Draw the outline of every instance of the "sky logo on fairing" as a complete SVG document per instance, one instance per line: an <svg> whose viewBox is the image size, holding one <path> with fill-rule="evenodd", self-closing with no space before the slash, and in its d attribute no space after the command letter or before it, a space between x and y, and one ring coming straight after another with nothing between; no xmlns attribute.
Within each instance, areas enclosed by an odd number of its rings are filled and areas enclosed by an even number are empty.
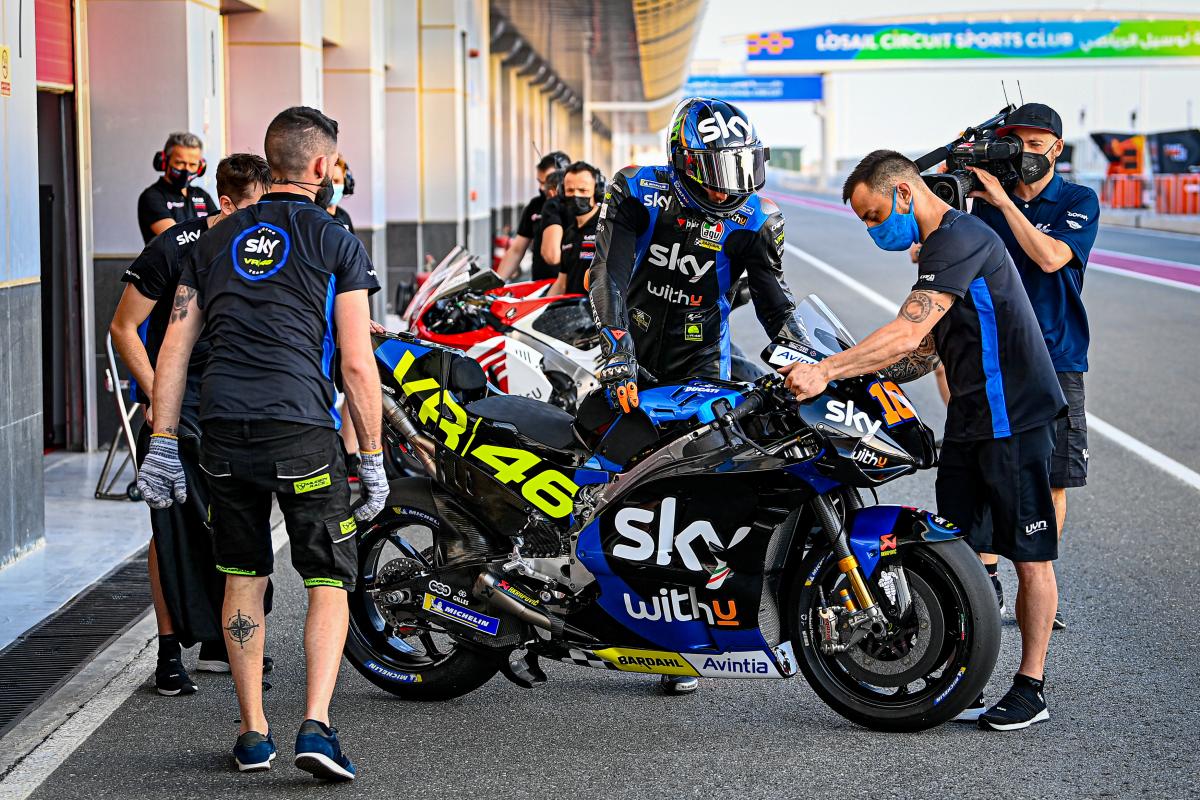
<svg viewBox="0 0 1200 800"><path fill-rule="evenodd" d="M856 411L853 400L844 402L840 401L831 401L827 403L825 419L842 424L863 434L865 438L871 438L882 425L882 420L872 420L868 413L861 411Z"/></svg>
<svg viewBox="0 0 1200 800"><path fill-rule="evenodd" d="M687 570L697 572L706 570L695 551L696 544L703 542L714 556L737 545L749 534L751 526L744 526L735 531L728 545L724 545L710 522L703 520L693 522L681 531L676 532L676 516L677 498L667 497L662 500L659 511L637 507L626 507L619 510L614 519L616 533L628 542L615 545L612 552L615 557L630 561L641 562L653 559L658 566L669 566L676 555ZM638 524L650 525L658 516L657 536ZM716 557L718 569L725 565Z"/></svg>
<svg viewBox="0 0 1200 800"><path fill-rule="evenodd" d="M672 271L679 271L693 283L698 282L715 264L715 260L709 260L701 263L691 254L679 257L680 243L676 242L669 248L661 244L651 244L649 251L649 262L656 266L665 266Z"/></svg>

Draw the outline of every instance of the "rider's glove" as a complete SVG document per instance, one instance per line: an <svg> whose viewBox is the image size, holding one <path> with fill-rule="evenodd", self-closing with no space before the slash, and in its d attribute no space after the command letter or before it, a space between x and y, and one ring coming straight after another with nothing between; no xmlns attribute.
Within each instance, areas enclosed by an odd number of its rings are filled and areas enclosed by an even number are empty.
<svg viewBox="0 0 1200 800"><path fill-rule="evenodd" d="M183 467L180 461L177 438L169 434L153 434L150 439L148 452L139 469L136 484L148 506L158 509L169 508L175 500L182 504L187 501L187 487Z"/></svg>
<svg viewBox="0 0 1200 800"><path fill-rule="evenodd" d="M389 493L389 486L384 466L383 451L379 450L374 452L360 451L360 462L358 470L359 482L366 501L355 510L355 518L361 521L370 520L377 516L386 504Z"/></svg>
<svg viewBox="0 0 1200 800"><path fill-rule="evenodd" d="M601 340L604 356L598 372L598 376L606 391L606 397L611 407L627 414L639 405L637 383L638 367L632 339L627 331L615 328L602 328Z"/></svg>

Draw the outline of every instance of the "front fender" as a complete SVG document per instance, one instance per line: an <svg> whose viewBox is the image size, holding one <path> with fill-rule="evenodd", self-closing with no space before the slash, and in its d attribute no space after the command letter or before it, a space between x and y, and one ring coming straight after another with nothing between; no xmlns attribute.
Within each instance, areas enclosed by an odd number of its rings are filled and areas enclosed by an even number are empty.
<svg viewBox="0 0 1200 800"><path fill-rule="evenodd" d="M866 578L873 579L880 566L896 556L900 547L917 543L933 543L951 541L962 537L965 533L949 521L925 510L899 505L878 505L851 510L848 515L849 545Z"/></svg>

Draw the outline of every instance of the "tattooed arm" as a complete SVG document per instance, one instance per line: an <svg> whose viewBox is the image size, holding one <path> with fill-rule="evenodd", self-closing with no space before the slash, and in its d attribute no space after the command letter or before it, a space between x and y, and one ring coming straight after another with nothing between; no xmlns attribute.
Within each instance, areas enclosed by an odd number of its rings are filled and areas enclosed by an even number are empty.
<svg viewBox="0 0 1200 800"><path fill-rule="evenodd" d="M155 432L176 435L180 408L186 386L187 372L192 349L203 328L203 314L197 302L197 289L181 284L177 288L164 341L160 349L156 367L153 391L153 415Z"/></svg>
<svg viewBox="0 0 1200 800"><path fill-rule="evenodd" d="M956 298L952 294L927 290L917 290L909 294L895 319L869 335L856 346L827 358L815 365L797 364L779 371L787 375L786 386L802 399L820 394L829 381L871 373L906 361L928 371L936 367L936 354L932 348L932 340L926 341L935 325L941 320ZM913 373L909 379L920 376ZM906 367L897 367L902 372Z"/></svg>
<svg viewBox="0 0 1200 800"><path fill-rule="evenodd" d="M933 335L930 333L925 336L918 347L895 363L882 370L882 374L897 383L905 383L921 377L935 370L941 362L935 346Z"/></svg>

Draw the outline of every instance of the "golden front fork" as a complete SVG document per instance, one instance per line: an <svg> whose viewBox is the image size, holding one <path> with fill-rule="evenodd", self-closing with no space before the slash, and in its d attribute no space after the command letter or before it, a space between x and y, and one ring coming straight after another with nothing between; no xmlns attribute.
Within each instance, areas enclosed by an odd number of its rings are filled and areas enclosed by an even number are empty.
<svg viewBox="0 0 1200 800"><path fill-rule="evenodd" d="M837 561L839 570L847 577L859 606L864 610L874 607L876 603L863 577L856 558L851 555ZM851 606L847 604L847 608L852 610ZM849 598L843 598L844 602Z"/></svg>

